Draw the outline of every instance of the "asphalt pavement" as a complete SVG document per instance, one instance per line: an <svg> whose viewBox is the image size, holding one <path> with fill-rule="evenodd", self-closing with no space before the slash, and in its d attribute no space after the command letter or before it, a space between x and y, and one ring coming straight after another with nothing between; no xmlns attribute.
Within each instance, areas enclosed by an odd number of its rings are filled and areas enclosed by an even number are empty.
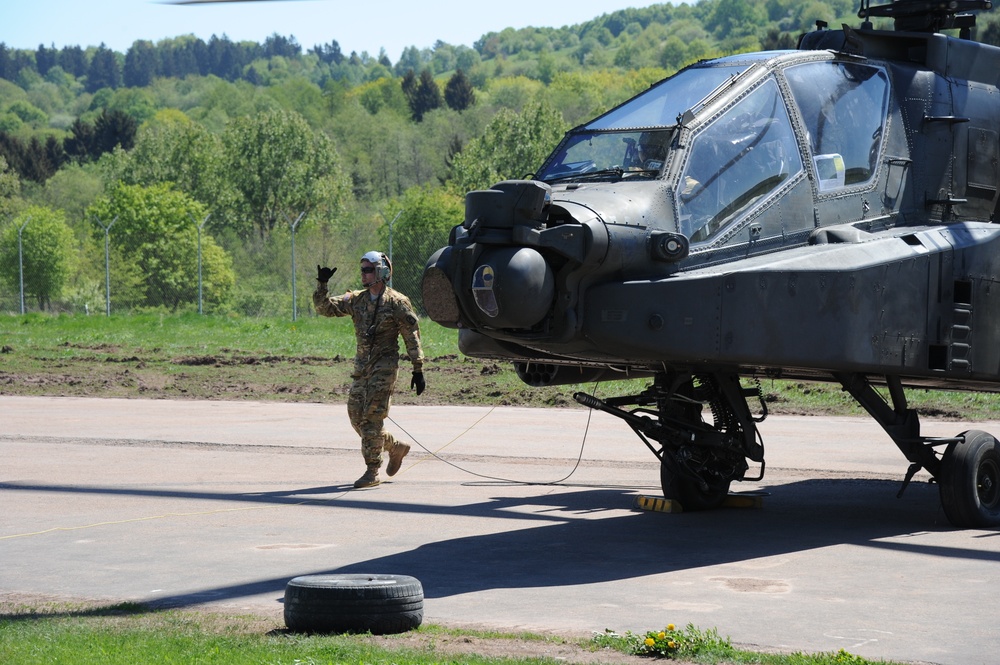
<svg viewBox="0 0 1000 665"><path fill-rule="evenodd" d="M1000 530L952 529L940 508L937 489L922 472L897 500L907 462L878 426L865 419L772 416L760 425L768 462L762 481L734 484L733 491L760 496L760 506L698 513L669 513L640 509L638 498L660 496L657 461L630 429L610 415L578 409L395 406L388 428L415 445L397 475L375 488L354 491L351 484L364 470L358 439L348 423L345 405L27 397L0 397L0 595L135 601L162 607L204 606L241 613L256 612L280 618L285 584L294 576L324 573L383 573L415 576L425 588L425 623L581 635L605 630L642 632L672 624L714 628L740 646L789 651L847 651L872 659L963 665L1000 663L1000 639L994 619L1000 568ZM958 423L928 422L923 432L947 437L971 428ZM975 428L1000 434L1000 423L976 423Z"/></svg>

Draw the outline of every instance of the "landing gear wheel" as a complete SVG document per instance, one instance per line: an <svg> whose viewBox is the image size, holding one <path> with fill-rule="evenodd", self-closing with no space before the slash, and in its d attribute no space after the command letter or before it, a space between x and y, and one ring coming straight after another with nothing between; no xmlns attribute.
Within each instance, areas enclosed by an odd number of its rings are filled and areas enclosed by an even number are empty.
<svg viewBox="0 0 1000 665"><path fill-rule="evenodd" d="M692 478L674 472L668 463L661 462L660 470L661 484L664 498L677 501L685 511L695 511L715 509L722 505L728 495L730 486L729 482L709 484L707 488L702 488L699 482Z"/></svg>
<svg viewBox="0 0 1000 665"><path fill-rule="evenodd" d="M941 502L946 516L954 526L965 528L1000 526L1000 443L994 436L982 431L972 430L964 433L964 443L950 443L943 456L939 481Z"/></svg>
<svg viewBox="0 0 1000 665"><path fill-rule="evenodd" d="M400 575L328 574L295 577L287 583L284 598L284 621L289 629L297 632L320 633L370 632L374 634L402 633L420 626L423 616L423 591L421 583L416 578Z"/></svg>

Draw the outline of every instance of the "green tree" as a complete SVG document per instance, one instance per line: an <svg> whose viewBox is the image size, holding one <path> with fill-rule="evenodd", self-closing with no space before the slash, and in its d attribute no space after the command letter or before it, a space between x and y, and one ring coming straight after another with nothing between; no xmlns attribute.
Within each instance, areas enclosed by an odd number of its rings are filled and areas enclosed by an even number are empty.
<svg viewBox="0 0 1000 665"><path fill-rule="evenodd" d="M521 178L533 172L556 146L567 129L566 124L559 112L546 102L528 104L520 114L508 109L500 109L481 137L475 138L454 158L451 184L459 192L488 188L497 182L507 179Z"/></svg>
<svg viewBox="0 0 1000 665"><path fill-rule="evenodd" d="M796 37L787 32L783 32L776 28L769 29L762 44L763 49L768 50L779 50L794 49L796 46Z"/></svg>
<svg viewBox="0 0 1000 665"><path fill-rule="evenodd" d="M41 127L48 124L49 119L46 113L32 104L28 100L20 99L13 102L7 106L6 111L12 113L25 123L37 127Z"/></svg>
<svg viewBox="0 0 1000 665"><path fill-rule="evenodd" d="M687 46L684 41L675 35L671 35L664 44L660 55L659 64L667 70L677 70L681 68L686 61L687 55Z"/></svg>
<svg viewBox="0 0 1000 665"><path fill-rule="evenodd" d="M156 74L156 51L152 43L146 40L136 40L126 53L123 74L124 85L128 87L144 87L149 85Z"/></svg>
<svg viewBox="0 0 1000 665"><path fill-rule="evenodd" d="M375 115L385 110L398 114L404 117L409 113L408 101L399 84L396 80L389 78L382 78L361 85L353 89L350 93L371 115Z"/></svg>
<svg viewBox="0 0 1000 665"><path fill-rule="evenodd" d="M118 146L125 150L130 150L133 146L138 124L134 118L122 111L104 109L95 122L96 152L92 156L97 157L113 150Z"/></svg>
<svg viewBox="0 0 1000 665"><path fill-rule="evenodd" d="M456 52L454 47L440 40L434 44L431 57L431 66L435 74L442 74L456 68Z"/></svg>
<svg viewBox="0 0 1000 665"><path fill-rule="evenodd" d="M101 162L107 182L121 181L127 184L148 186L161 183L172 183L180 190L208 207L214 218L221 222L225 217L225 209L232 204L232 196L225 191L222 172L223 152L221 139L176 110L163 110L139 130L133 150L117 150L107 159Z"/></svg>
<svg viewBox="0 0 1000 665"><path fill-rule="evenodd" d="M16 173L9 166L4 156L0 153L0 217L5 217L13 209L15 200L20 195L20 181Z"/></svg>
<svg viewBox="0 0 1000 665"><path fill-rule="evenodd" d="M408 102L412 105L412 101L415 96L418 83L417 82L417 77L413 69L408 69L400 81L401 89Z"/></svg>
<svg viewBox="0 0 1000 665"><path fill-rule="evenodd" d="M40 75L45 76L51 68L57 66L58 58L58 52L53 45L51 48L47 48L41 43L36 50L35 55L36 67Z"/></svg>
<svg viewBox="0 0 1000 665"><path fill-rule="evenodd" d="M603 50L603 46L595 37L590 36L581 40L580 44L575 51L575 55L580 65L587 65Z"/></svg>
<svg viewBox="0 0 1000 665"><path fill-rule="evenodd" d="M87 72L88 63L85 51L78 45L64 46L60 51L58 59L59 66L68 73L77 78L85 76Z"/></svg>
<svg viewBox="0 0 1000 665"><path fill-rule="evenodd" d="M985 23L979 30L977 37L980 42L996 46L1000 46L1000 23L994 22Z"/></svg>
<svg viewBox="0 0 1000 665"><path fill-rule="evenodd" d="M60 295L72 270L74 237L62 211L32 205L23 211L4 230L0 244L0 264L3 268L2 279L13 292L19 292L22 266L25 295L35 299L40 309L48 310L52 300ZM20 231L20 246L18 237Z"/></svg>
<svg viewBox="0 0 1000 665"><path fill-rule="evenodd" d="M310 53L316 55L323 62L330 64L340 64L345 59L340 46L336 40L332 40L329 44L318 45L309 50Z"/></svg>
<svg viewBox="0 0 1000 665"><path fill-rule="evenodd" d="M0 42L0 79L10 80L14 78L17 72L14 71L12 64L10 51L4 42Z"/></svg>
<svg viewBox="0 0 1000 665"><path fill-rule="evenodd" d="M74 122L70 129L72 135L64 141L63 147L67 156L82 163L98 159L101 155L111 152L118 146L127 151L133 147L138 126L136 120L122 111L104 108L93 124L79 118Z"/></svg>
<svg viewBox="0 0 1000 665"><path fill-rule="evenodd" d="M424 67L430 59L431 53L429 49L422 50L413 45L405 48L396 64L395 69L397 75L404 75L408 72L416 71Z"/></svg>
<svg viewBox="0 0 1000 665"><path fill-rule="evenodd" d="M424 69L421 73L412 95L409 99L411 111L415 121L421 122L426 114L442 106L442 95L430 69Z"/></svg>
<svg viewBox="0 0 1000 665"><path fill-rule="evenodd" d="M103 183L95 165L80 165L71 163L63 167L45 182L44 188L32 188L31 200L35 203L64 211L70 221L85 219L86 208L103 193Z"/></svg>
<svg viewBox="0 0 1000 665"><path fill-rule="evenodd" d="M534 99L539 98L544 92L545 86L538 81L522 76L506 77L491 80L488 86L490 101L495 107L503 107L518 111Z"/></svg>
<svg viewBox="0 0 1000 665"><path fill-rule="evenodd" d="M432 253L447 243L451 229L464 220L464 198L442 189L424 186L409 188L400 199L394 199L385 212L389 220L397 219L392 226L393 276L393 286L409 296L418 310L422 310L420 283L426 261ZM381 246L388 248L390 244L390 230L387 223L380 228Z"/></svg>
<svg viewBox="0 0 1000 665"><path fill-rule="evenodd" d="M456 111L462 111L472 106L475 102L475 94L471 82L462 69L458 69L447 83L444 95L448 107Z"/></svg>
<svg viewBox="0 0 1000 665"><path fill-rule="evenodd" d="M43 183L56 172L65 160L65 155L59 142L54 136L48 136L43 143L38 136L33 136L27 141L22 141L16 137L0 131L0 155L4 156L8 165L23 179Z"/></svg>
<svg viewBox="0 0 1000 665"><path fill-rule="evenodd" d="M321 88L304 77L299 75L288 74L286 78L271 85L267 93L283 108L300 114L315 126L323 122L326 116L325 105Z"/></svg>
<svg viewBox="0 0 1000 665"><path fill-rule="evenodd" d="M91 155L96 149L97 142L94 127L92 124L81 119L77 118L70 127L71 136L67 137L64 141L64 149L69 157L73 158L79 163L91 161Z"/></svg>
<svg viewBox="0 0 1000 665"><path fill-rule="evenodd" d="M761 3L750 0L718 0L706 20L706 28L714 32L721 40L733 36L742 36L753 35L757 29L763 27L767 20L767 8Z"/></svg>
<svg viewBox="0 0 1000 665"><path fill-rule="evenodd" d="M118 297L117 286L136 289L140 306L165 307L176 311L183 303L196 303L198 292L198 229L193 220L202 220L206 213L206 207L165 183L146 187L119 183L87 209L87 217L112 226L108 235L118 263L112 270L113 274L141 278L141 284L112 285L112 301ZM224 304L230 296L235 280L231 259L208 233L201 234L203 295L205 304L210 308ZM93 238L103 243L105 230L94 223Z"/></svg>
<svg viewBox="0 0 1000 665"><path fill-rule="evenodd" d="M0 133L11 135L19 133L24 125L23 121L16 115L10 112L2 112L0 115Z"/></svg>
<svg viewBox="0 0 1000 665"><path fill-rule="evenodd" d="M237 229L246 236L252 229L261 238L267 238L278 223L284 223L286 216L293 219L302 213L308 213L322 203L322 197L330 188L323 184L331 178L338 180L343 177L338 155L330 140L324 135L313 132L301 116L293 112L275 111L237 119L229 123L223 135L223 172L236 198L235 207L239 219L246 220L250 226Z"/></svg>
<svg viewBox="0 0 1000 665"><path fill-rule="evenodd" d="M620 47L614 57L614 66L625 69L629 69L634 67L640 60L642 53L634 44L634 42L628 42Z"/></svg>
<svg viewBox="0 0 1000 665"><path fill-rule="evenodd" d="M323 85L323 94L326 110L331 113L335 113L342 109L346 105L348 97L349 87L344 81L328 78Z"/></svg>
<svg viewBox="0 0 1000 665"><path fill-rule="evenodd" d="M102 43L97 49L92 58L87 73L87 91L93 93L103 88L115 89L121 86L122 77L121 70L114 52L109 49Z"/></svg>
<svg viewBox="0 0 1000 665"><path fill-rule="evenodd" d="M148 88L120 88L111 95L106 107L107 112L121 112L135 121L136 125L140 125L153 117L158 109L156 101Z"/></svg>

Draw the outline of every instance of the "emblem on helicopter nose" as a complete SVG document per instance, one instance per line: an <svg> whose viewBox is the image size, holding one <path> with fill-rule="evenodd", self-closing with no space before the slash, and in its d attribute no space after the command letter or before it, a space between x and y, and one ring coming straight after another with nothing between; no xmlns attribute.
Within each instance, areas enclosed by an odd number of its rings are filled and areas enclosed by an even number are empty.
<svg viewBox="0 0 1000 665"><path fill-rule="evenodd" d="M480 310L488 316L492 318L498 317L499 309L496 297L494 292L495 274L493 267L489 265L481 265L474 273L472 279L472 289L475 301Z"/></svg>

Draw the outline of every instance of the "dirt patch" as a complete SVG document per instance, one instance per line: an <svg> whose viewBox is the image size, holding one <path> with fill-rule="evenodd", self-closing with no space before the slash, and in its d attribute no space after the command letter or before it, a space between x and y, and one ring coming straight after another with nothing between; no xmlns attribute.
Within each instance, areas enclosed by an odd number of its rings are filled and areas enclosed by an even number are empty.
<svg viewBox="0 0 1000 665"><path fill-rule="evenodd" d="M418 632L389 637L371 638L375 643L388 649L402 648L427 651L458 659L463 655L473 654L489 658L547 658L569 664L586 665L649 665L654 659L606 650L595 651L561 637L540 635L538 639L516 638L489 638L476 636L426 635ZM687 661L670 661L682 665Z"/></svg>

